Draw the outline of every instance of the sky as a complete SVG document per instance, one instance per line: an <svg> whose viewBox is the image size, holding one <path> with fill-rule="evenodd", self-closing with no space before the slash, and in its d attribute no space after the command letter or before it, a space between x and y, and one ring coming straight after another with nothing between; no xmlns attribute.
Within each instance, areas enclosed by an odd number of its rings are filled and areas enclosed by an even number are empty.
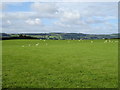
<svg viewBox="0 0 120 90"><path fill-rule="evenodd" d="M5 33L48 33L52 32L71 33L77 33L96 34L107 34L118 33L118 3L116 2L60 2L36 2L3 2L1 7L0 8L1 11L0 18L2 21L1 25L2 23L2 32Z"/></svg>

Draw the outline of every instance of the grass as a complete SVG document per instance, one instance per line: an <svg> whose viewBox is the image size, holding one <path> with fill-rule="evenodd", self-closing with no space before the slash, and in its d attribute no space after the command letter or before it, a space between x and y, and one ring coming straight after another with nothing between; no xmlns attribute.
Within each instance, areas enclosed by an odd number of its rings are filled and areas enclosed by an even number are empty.
<svg viewBox="0 0 120 90"><path fill-rule="evenodd" d="M4 40L3 43L2 57L3 57L2 65L3 69L3 88L28 88L26 87L33 88L114 88L118 87L118 56L118 44L117 40L110 40L114 42L107 43L104 43L105 40L93 40L93 43L91 43L91 40L84 40L80 41L76 40L45 40L47 41L41 40ZM38 47L35 43L39 43Z"/></svg>
<svg viewBox="0 0 120 90"><path fill-rule="evenodd" d="M2 41L0 41L0 89L2 89Z"/></svg>

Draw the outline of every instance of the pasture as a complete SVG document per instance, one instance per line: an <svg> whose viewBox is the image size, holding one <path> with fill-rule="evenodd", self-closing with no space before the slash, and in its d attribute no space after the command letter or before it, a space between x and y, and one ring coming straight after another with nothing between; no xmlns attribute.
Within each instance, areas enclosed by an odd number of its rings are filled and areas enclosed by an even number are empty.
<svg viewBox="0 0 120 90"><path fill-rule="evenodd" d="M118 44L117 40L111 40L80 40L8 40L2 41L2 57L3 79L3 88L114 88L118 87Z"/></svg>

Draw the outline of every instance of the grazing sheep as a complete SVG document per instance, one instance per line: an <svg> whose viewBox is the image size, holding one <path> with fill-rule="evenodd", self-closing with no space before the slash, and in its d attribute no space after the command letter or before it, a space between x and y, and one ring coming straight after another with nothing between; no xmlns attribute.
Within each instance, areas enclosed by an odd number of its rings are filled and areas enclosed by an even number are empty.
<svg viewBox="0 0 120 90"><path fill-rule="evenodd" d="M38 43L35 45L38 46L40 44Z"/></svg>
<svg viewBox="0 0 120 90"><path fill-rule="evenodd" d="M111 40L108 41L111 42Z"/></svg>
<svg viewBox="0 0 120 90"><path fill-rule="evenodd" d="M93 43L93 41L90 42Z"/></svg>
<svg viewBox="0 0 120 90"><path fill-rule="evenodd" d="M105 40L104 43L107 43L107 40Z"/></svg>
<svg viewBox="0 0 120 90"><path fill-rule="evenodd" d="M23 44L22 47L25 47Z"/></svg>

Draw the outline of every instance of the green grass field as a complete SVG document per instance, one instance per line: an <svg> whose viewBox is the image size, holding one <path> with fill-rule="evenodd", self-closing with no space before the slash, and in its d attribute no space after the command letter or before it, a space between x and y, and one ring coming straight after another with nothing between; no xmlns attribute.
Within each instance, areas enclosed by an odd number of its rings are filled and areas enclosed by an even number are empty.
<svg viewBox="0 0 120 90"><path fill-rule="evenodd" d="M104 43L105 40L93 40L93 43L91 43L91 40L80 40L82 41L74 40L45 40L47 41L41 40L4 40L3 43L2 58L3 58L2 62L3 74L3 88L21 88L19 87L26 88L78 88L114 88L118 87L118 44L117 40L110 40L113 42L110 42Z"/></svg>

